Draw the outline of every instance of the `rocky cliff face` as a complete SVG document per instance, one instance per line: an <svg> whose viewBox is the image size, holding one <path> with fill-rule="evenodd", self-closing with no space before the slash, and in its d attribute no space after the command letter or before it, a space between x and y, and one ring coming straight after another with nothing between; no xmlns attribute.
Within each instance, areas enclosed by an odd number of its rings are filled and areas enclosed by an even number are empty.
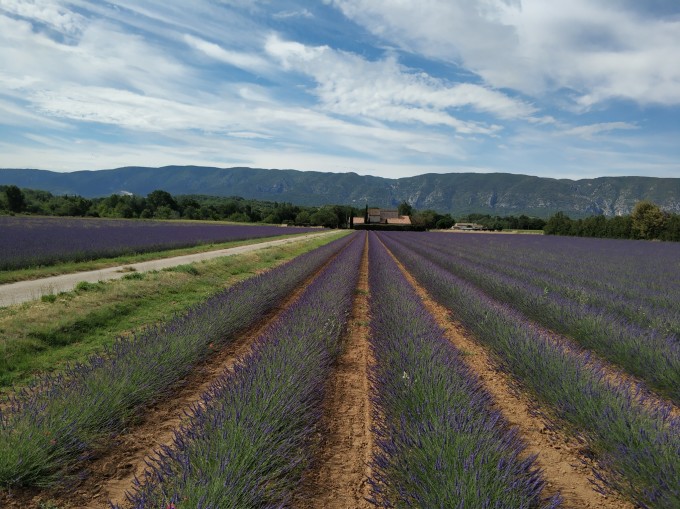
<svg viewBox="0 0 680 509"><path fill-rule="evenodd" d="M628 214L638 200L650 200L669 212L680 213L680 178L622 177L607 177L581 180L553 179L503 173L487 174L462 173L430 174L398 179L390 179L346 173L329 173L247 168L173 167L158 168L130 167L108 170L61 173L38 170L0 169L0 184L14 184L22 187L45 190L59 194L77 194L88 197L104 196L123 191L144 195L161 188L173 194L201 194L223 196L241 196L247 198L289 202L304 205L345 204L362 207L367 203L372 206L393 207L404 201L419 209L433 209L442 213L448 212L455 216L475 212L496 215L532 215L546 218L560 210L574 218L598 214L609 216Z"/></svg>
<svg viewBox="0 0 680 509"><path fill-rule="evenodd" d="M573 181L504 174L450 174L439 176L429 189L420 187L414 192L409 192L411 187L418 184L407 179L400 179L401 187L395 190L395 197L404 196L416 208L430 208L449 211L455 214L474 212L488 213L494 215L526 214L546 217L558 211L562 211L573 217L579 217L602 214L608 216L629 214L636 203L643 199L653 201L669 212L680 213L680 179L666 179L639 177L611 177Z"/></svg>

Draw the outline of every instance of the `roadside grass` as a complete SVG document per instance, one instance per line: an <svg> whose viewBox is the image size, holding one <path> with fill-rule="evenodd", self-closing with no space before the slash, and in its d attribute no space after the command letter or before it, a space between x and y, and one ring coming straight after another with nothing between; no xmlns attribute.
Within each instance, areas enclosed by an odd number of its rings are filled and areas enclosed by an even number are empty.
<svg viewBox="0 0 680 509"><path fill-rule="evenodd" d="M40 300L0 309L0 393L7 392L27 383L38 373L60 371L70 364L84 362L93 354L112 344L116 337L131 334L144 328L167 320L223 289L239 281L276 266L297 256L338 238L340 234L311 239L305 242L266 248L260 251L226 257L145 273L131 272L122 279L103 283L80 283L74 291L56 294Z"/></svg>
<svg viewBox="0 0 680 509"><path fill-rule="evenodd" d="M53 265L7 271L0 271L0 284L6 284L21 281L37 279L82 271L94 270L152 260L229 248L249 244L256 244L273 240L301 236L305 234L288 234L279 236L220 243L202 244L191 247L136 254L125 255L109 258L102 258L94 260L81 262L66 262Z"/></svg>

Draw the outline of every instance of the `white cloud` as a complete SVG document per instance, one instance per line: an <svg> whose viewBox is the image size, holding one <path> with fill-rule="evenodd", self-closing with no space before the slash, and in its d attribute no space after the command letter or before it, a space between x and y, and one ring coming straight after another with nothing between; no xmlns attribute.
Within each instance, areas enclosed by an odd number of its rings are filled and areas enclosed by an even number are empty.
<svg viewBox="0 0 680 509"><path fill-rule="evenodd" d="M395 177L409 176L423 172L422 161L413 162L403 157L405 153L389 143L382 143L382 151L387 147L394 151L394 157L383 160L368 160L363 154L341 151L336 154L323 153L306 146L303 140L298 143L267 142L270 149L264 151L261 144L248 139L231 139L217 136L195 135L187 132L175 139L155 140L141 140L134 143L119 144L115 142L57 136L29 136L34 143L23 145L0 142L0 150L3 154L3 166L8 167L35 167L63 171L111 168L126 166L156 166L184 164L225 167L234 166L246 166L268 168L292 168L301 170L333 171L338 172L355 171L359 173ZM452 168L446 163L429 162L427 172L449 172Z"/></svg>
<svg viewBox="0 0 680 509"><path fill-rule="evenodd" d="M276 36L270 36L265 46L267 53L279 60L285 69L301 72L313 77L318 85L314 92L318 95L324 110L343 115L364 117L393 122L417 122L427 125L441 125L451 127L464 134L478 133L490 134L499 130L498 126L459 120L448 110L466 108L492 114L500 118L515 118L528 116L536 112L533 106L484 87L470 83L450 84L421 72L415 72L402 66L391 56L379 61L369 61L357 55L335 50L326 46L310 47L296 42L284 41Z"/></svg>
<svg viewBox="0 0 680 509"><path fill-rule="evenodd" d="M417 154L426 154L430 157L464 157L464 153L444 135L430 133L418 134L381 125L360 125L305 108L284 106L272 103L248 103L237 97L214 97L211 105L203 101L196 104L175 101L138 94L124 90L101 87L73 87L37 92L30 99L35 109L49 118L113 125L132 132L151 133L186 143L186 132L200 132L209 137L218 136L236 138L243 141L274 140L266 150L277 152L282 144L294 143L308 152L318 150L319 138L324 139L323 150L339 150L360 153L372 158L395 159L411 157Z"/></svg>
<svg viewBox="0 0 680 509"><path fill-rule="evenodd" d="M304 8L296 11L281 11L273 14L273 17L277 19L302 18L312 19L314 16L308 9Z"/></svg>
<svg viewBox="0 0 680 509"><path fill-rule="evenodd" d="M69 128L68 124L48 118L46 118L14 103L0 99L0 117L3 125L7 125L38 128L46 128L44 127L67 129Z"/></svg>
<svg viewBox="0 0 680 509"><path fill-rule="evenodd" d="M478 2L455 0L394 1L390 0L331 0L345 15L363 25L375 34L406 50L418 52L437 59L460 64L476 73L494 88L512 88L528 94L539 94L564 88L573 90L583 108L612 99L627 99L643 104L679 105L680 98L680 20L676 18L657 18L645 16L611 3L582 0L573 0L567 3L561 0L490 0Z"/></svg>
<svg viewBox="0 0 680 509"><path fill-rule="evenodd" d="M458 145L442 134L412 132L380 123L333 118L326 112L290 104L266 87L250 83L227 82L216 84L214 80L200 77L197 70L176 60L172 52L163 50L139 34L134 35L101 20L92 20L73 43L64 44L34 31L28 22L0 15L0 59L7 63L0 80L15 102L2 108L11 115L13 125L41 124L55 128L60 125L77 127L79 122L116 126L132 135L136 133L183 140L192 130L207 136L227 137L244 144L273 140L266 151L278 151L283 144L294 142L304 147L296 153L343 151L375 159L384 157L384 152L389 151L391 161L427 153L429 157L465 157ZM223 58L234 62L238 56L240 65L261 68L266 60L248 59L252 55L234 52L189 35L188 41L214 58ZM441 114L423 109L411 115ZM299 54L294 63L298 66Z"/></svg>
<svg viewBox="0 0 680 509"><path fill-rule="evenodd" d="M586 168L591 172L658 169L660 175L678 169L677 133L668 128L672 112L649 109L638 122L631 121L641 110L633 105L607 115L608 100L626 97L639 103L678 104L678 25L670 18L641 17L621 5L615 12L602 0L573 0L568 4L554 0L459 0L335 0L334 5L382 39L370 38L331 9L305 10L299 2L193 0L190 4L160 0L0 0L0 124L11 136L0 142L4 165L78 169L134 165L191 164L287 167L401 176L440 171L481 171L556 172ZM565 101L570 112L598 111L589 121L574 121L572 115L561 115L554 101ZM361 34L356 40L339 42L342 33ZM289 40L305 28L305 44ZM447 63L432 67L432 58ZM283 31L271 36L272 25ZM663 123L666 133L654 129ZM636 151L634 163L627 155Z"/></svg>
<svg viewBox="0 0 680 509"><path fill-rule="evenodd" d="M82 121L109 124L132 130L157 131L184 129L198 129L206 131L223 130L231 123L220 109L207 106L198 106L113 88L72 86L37 92L31 97L34 106L40 111L53 117Z"/></svg>
<svg viewBox="0 0 680 509"><path fill-rule="evenodd" d="M608 122L604 123L601 123L579 126L564 130L561 134L589 139L599 134L616 130L631 130L640 128L637 125L626 122Z"/></svg>
<svg viewBox="0 0 680 509"><path fill-rule="evenodd" d="M31 21L44 24L61 33L70 35L79 33L82 29L84 20L81 16L64 8L56 2L48 0L0 0L0 10L12 15L21 17Z"/></svg>
<svg viewBox="0 0 680 509"><path fill-rule="evenodd" d="M159 95L173 93L188 85L189 70L171 56L148 44L139 36L128 34L102 22L91 22L74 43L67 44L54 41L44 34L34 32L29 23L0 15L0 58L3 62L3 75L14 76L14 82L20 81L29 82L28 89L49 89L56 84L73 83L84 85L129 88Z"/></svg>
<svg viewBox="0 0 680 509"><path fill-rule="evenodd" d="M260 56L252 53L239 52L225 49L218 45L187 34L183 38L186 43L191 47L214 59L245 70L257 73L271 71L271 64Z"/></svg>
<svg viewBox="0 0 680 509"><path fill-rule="evenodd" d="M271 139L272 137L260 133L244 131L238 132L230 132L226 133L228 136L237 138L252 139Z"/></svg>

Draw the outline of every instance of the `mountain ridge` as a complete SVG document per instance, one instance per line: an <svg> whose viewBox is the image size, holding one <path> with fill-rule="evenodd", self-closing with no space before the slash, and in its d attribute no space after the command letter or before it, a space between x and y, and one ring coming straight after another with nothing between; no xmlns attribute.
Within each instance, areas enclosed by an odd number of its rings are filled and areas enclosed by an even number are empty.
<svg viewBox="0 0 680 509"><path fill-rule="evenodd" d="M528 215L546 218L559 211L574 217L603 214L610 217L629 213L639 200L650 200L669 212L680 213L680 178L640 177L600 177L580 180L560 179L505 173L431 173L394 179L358 174L354 172L341 173L241 167L223 168L200 166L167 166L158 168L130 166L113 169L87 170L64 173L33 169L0 169L0 184L13 184L20 187L44 190L57 194L75 194L90 198L125 192L143 195L160 188L174 195L195 194L231 196L308 205L341 204L363 207L367 202L370 206L395 207L404 200L417 209L431 209L456 216L471 213L484 213L494 215Z"/></svg>

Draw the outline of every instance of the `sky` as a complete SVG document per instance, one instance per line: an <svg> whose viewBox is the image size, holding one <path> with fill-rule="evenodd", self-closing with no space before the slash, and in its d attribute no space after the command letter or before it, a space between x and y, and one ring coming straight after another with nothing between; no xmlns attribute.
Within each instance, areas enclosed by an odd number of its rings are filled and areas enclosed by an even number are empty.
<svg viewBox="0 0 680 509"><path fill-rule="evenodd" d="M628 175L680 178L680 1L676 0L177 0L0 0L0 167L72 171L134 166L199 165L223 167L242 166L355 173L396 178L428 173L499 172L574 179Z"/></svg>

